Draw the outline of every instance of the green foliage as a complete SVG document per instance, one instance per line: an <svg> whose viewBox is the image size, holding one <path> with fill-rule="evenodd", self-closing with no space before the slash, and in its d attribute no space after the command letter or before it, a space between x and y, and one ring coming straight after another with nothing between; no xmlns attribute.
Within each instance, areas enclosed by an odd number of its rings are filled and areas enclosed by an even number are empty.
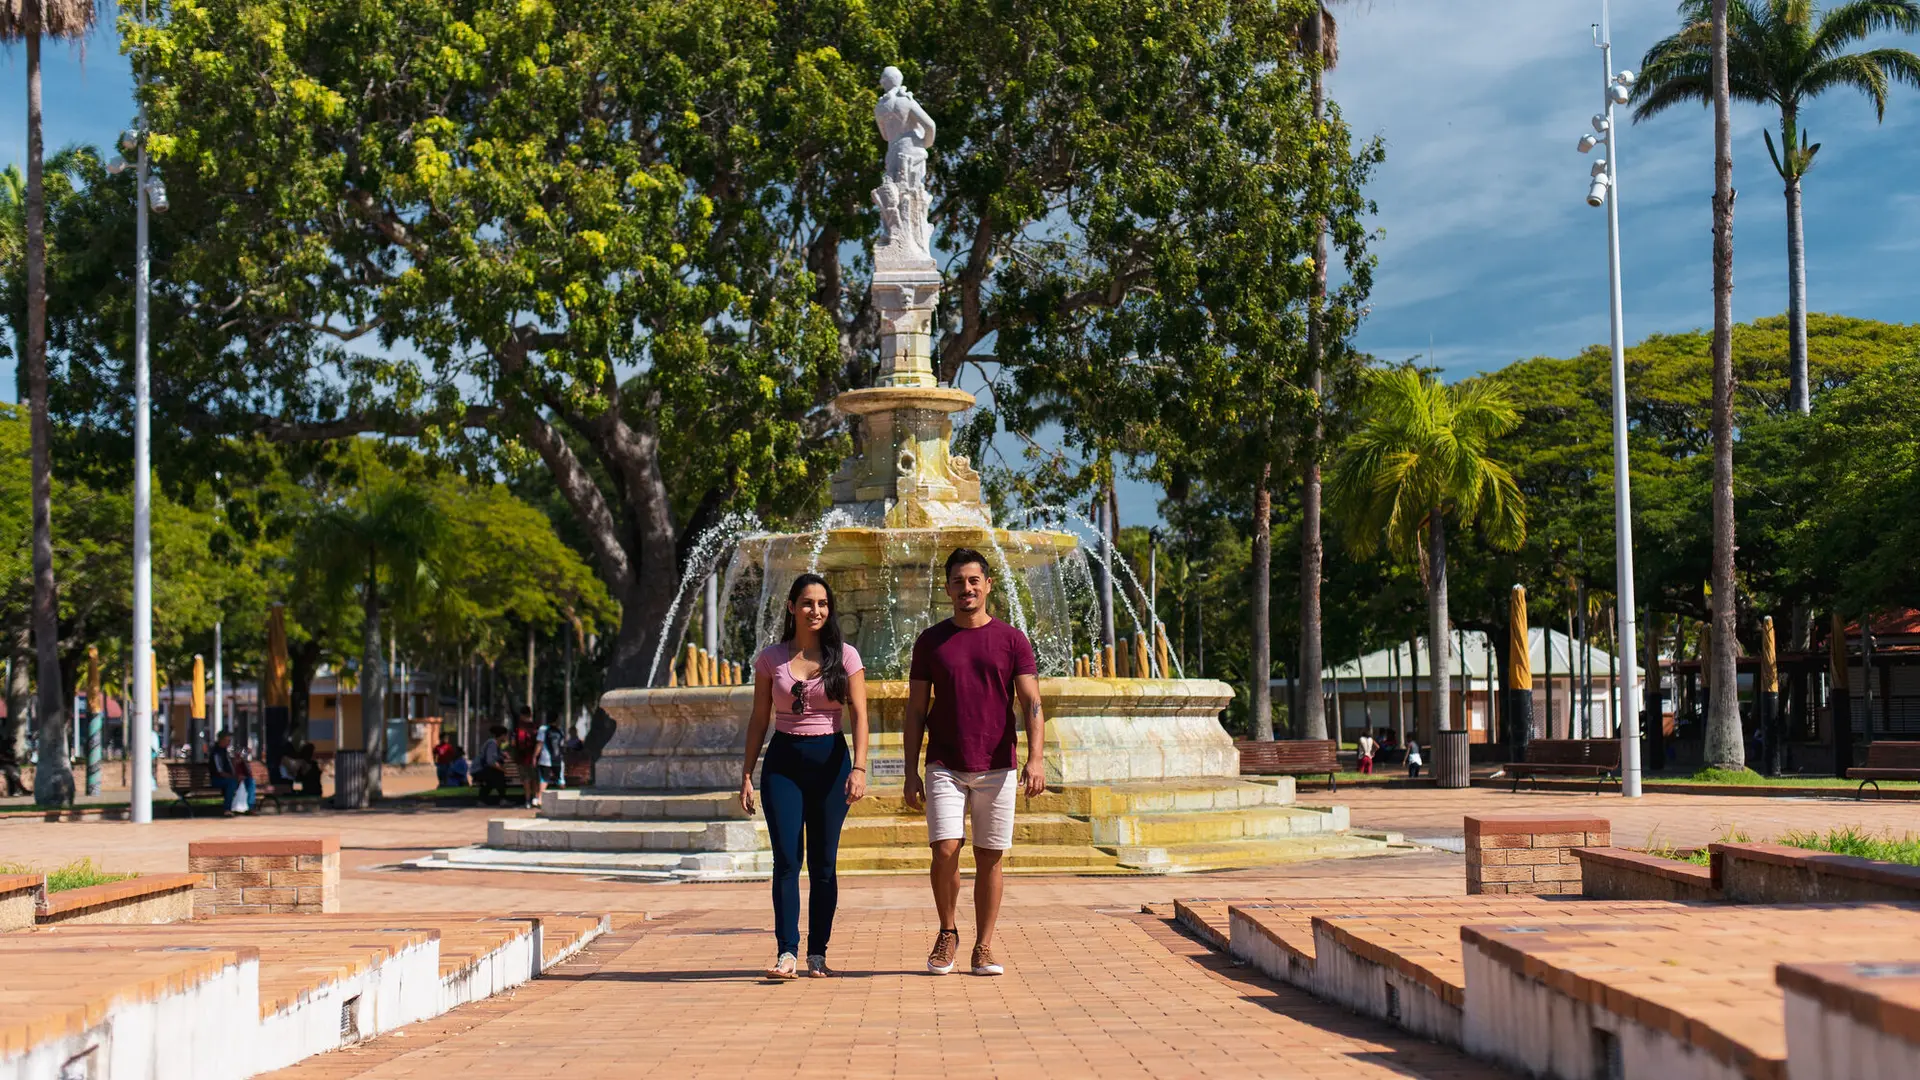
<svg viewBox="0 0 1920 1080"><path fill-rule="evenodd" d="M1910 0L1851 0L1822 11L1808 0L1731 0L1727 3L1728 83L1732 99L1780 108L1782 140L1778 149L1767 134L1767 149L1778 174L1790 183L1807 173L1819 148L1798 129L1798 112L1806 100L1830 89L1853 89L1866 96L1883 120L1891 82L1905 82L1920 89L1920 56L1902 49L1876 48L1852 54L1843 50L1881 33L1920 33L1920 4ZM1653 45L1644 58L1636 92L1635 120L1642 120L1681 103L1711 104L1711 0L1682 0L1682 31Z"/></svg>
<svg viewBox="0 0 1920 1080"><path fill-rule="evenodd" d="M1753 770L1744 768L1725 768L1708 766L1697 771L1689 778L1695 782L1709 784L1724 784L1735 785L1764 783L1765 778Z"/></svg>
<svg viewBox="0 0 1920 1080"><path fill-rule="evenodd" d="M1403 561L1415 561L1436 511L1466 528L1478 524L1491 543L1505 549L1517 548L1526 536L1526 503L1508 469L1493 457L1495 441L1519 424L1519 412L1499 382L1479 379L1446 386L1411 368L1393 368L1371 375L1359 427L1345 444L1328 486L1331 500L1343 518L1345 532L1355 552L1364 556L1382 548Z"/></svg>
<svg viewBox="0 0 1920 1080"><path fill-rule="evenodd" d="M1332 385L1343 387L1357 360L1348 343L1372 285L1362 188L1382 154L1377 140L1356 145L1336 108L1321 122L1313 117L1310 65L1297 52L1297 37L1311 5L1215 2L1189 6L1147 48L1116 58L1126 97L1106 113L1123 125L1124 138L1103 134L1085 147L1097 170L1064 206L1073 228L1052 230L999 277L1006 304L1022 313L1022 323L999 331L995 354L1005 367L995 395L1007 427L1026 434L1056 423L1078 460L1034 448L1028 455L1040 474L1016 483L1031 501L1049 501L1105 483L1112 452L1131 456L1139 472L1173 491L1201 481L1249 488L1262 468L1296 455L1325 404L1308 387L1306 342L1318 222L1324 221L1347 273L1320 308Z"/></svg>
<svg viewBox="0 0 1920 1080"><path fill-rule="evenodd" d="M86 857L44 872L46 891L51 893L111 883L138 877L138 873L122 873L105 871L96 866L91 857ZM0 874L16 874L41 873L37 868L23 863L0 864Z"/></svg>
<svg viewBox="0 0 1920 1080"><path fill-rule="evenodd" d="M1899 605L1920 583L1905 555L1915 547L1898 510L1910 496L1911 471L1903 466L1915 432L1898 405L1920 349L1920 327L1816 314L1809 316L1810 364L1816 415L1802 419L1787 409L1788 326L1782 316L1736 325L1732 334L1736 371L1736 450L1737 572L1745 625L1794 605L1824 611L1838 599L1849 612ZM1508 585L1524 583L1537 616L1564 617L1576 579L1604 592L1613 584L1611 394L1606 349L1597 345L1572 358L1522 360L1493 374L1515 401L1522 422L1499 443L1529 510L1527 543L1511 557L1485 550L1471 537L1448 537L1458 547L1462 619L1490 626L1502 623ZM1702 619L1710 540L1710 334L1656 334L1627 350L1629 453L1640 599L1663 611Z"/></svg>
<svg viewBox="0 0 1920 1080"><path fill-rule="evenodd" d="M1846 826L1821 833L1811 830L1793 830L1781 836L1778 840L1785 845L1881 861L1920 866L1920 836L1909 833L1896 838L1890 831L1880 835L1873 834L1858 826Z"/></svg>

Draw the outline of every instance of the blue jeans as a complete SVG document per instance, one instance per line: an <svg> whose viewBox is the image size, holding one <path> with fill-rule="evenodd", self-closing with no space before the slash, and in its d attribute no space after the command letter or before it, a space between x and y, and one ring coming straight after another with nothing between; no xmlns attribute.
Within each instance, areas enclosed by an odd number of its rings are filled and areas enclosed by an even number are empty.
<svg viewBox="0 0 1920 1080"><path fill-rule="evenodd" d="M838 892L836 870L839 836L849 810L844 789L851 770L851 755L842 735L799 736L776 732L769 745L763 770L761 791L774 859L772 890L778 952L799 954L799 874L804 857L811 885L807 955L824 955L830 939Z"/></svg>
<svg viewBox="0 0 1920 1080"><path fill-rule="evenodd" d="M232 777L215 777L214 782L222 793L222 811L231 810L235 789L243 784L246 792L246 807L251 810L256 804L256 794L255 781L250 774L243 780L237 780Z"/></svg>

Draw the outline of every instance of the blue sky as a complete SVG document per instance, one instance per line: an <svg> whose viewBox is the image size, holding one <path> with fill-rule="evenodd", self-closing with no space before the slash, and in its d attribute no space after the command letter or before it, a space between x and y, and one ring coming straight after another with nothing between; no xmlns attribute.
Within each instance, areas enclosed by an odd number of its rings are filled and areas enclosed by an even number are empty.
<svg viewBox="0 0 1920 1080"><path fill-rule="evenodd" d="M1357 136L1381 136L1388 154L1370 193L1379 204L1373 308L1358 337L1359 346L1389 361L1430 354L1449 376L1471 375L1532 355L1567 355L1606 338L1605 219L1583 203L1589 161L1573 148L1599 104L1600 62L1587 27L1599 17L1599 0L1350 0L1339 7L1342 61L1329 86ZM1909 323L1920 317L1920 91L1897 87L1882 125L1864 98L1840 91L1811 105L1802 122L1823 150L1804 187L1811 309ZM1711 116L1688 106L1623 130L1620 159L1626 330L1630 341L1661 331L1687 331L1710 323L1709 202L1711 191ZM1781 311L1786 306L1783 197L1760 137L1776 118L1755 106L1736 108L1736 317L1745 320ZM108 143L132 114L129 70L109 27L79 50L56 44L47 49L45 97L49 148L76 142ZM1674 0L1618 0L1614 5L1615 67L1637 67L1646 47L1675 27ZM21 161L24 153L24 55L17 47L0 55L0 162ZM1152 516L1152 491L1132 485L1123 493L1123 521ZM12 371L0 372L0 400L12 397Z"/></svg>

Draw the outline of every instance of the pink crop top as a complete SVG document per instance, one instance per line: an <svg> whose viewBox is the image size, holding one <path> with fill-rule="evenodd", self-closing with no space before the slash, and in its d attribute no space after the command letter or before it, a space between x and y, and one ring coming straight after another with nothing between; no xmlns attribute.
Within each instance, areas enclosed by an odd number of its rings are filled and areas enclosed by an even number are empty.
<svg viewBox="0 0 1920 1080"><path fill-rule="evenodd" d="M755 675L772 678L774 727L777 731L795 735L824 735L839 733L843 704L827 697L823 679L817 676L803 682L795 679L789 670L789 663L796 651L791 642L777 642L761 650L754 660ZM848 676L863 670L863 663L857 651L850 645L842 644L843 666ZM796 699L796 686L804 693Z"/></svg>

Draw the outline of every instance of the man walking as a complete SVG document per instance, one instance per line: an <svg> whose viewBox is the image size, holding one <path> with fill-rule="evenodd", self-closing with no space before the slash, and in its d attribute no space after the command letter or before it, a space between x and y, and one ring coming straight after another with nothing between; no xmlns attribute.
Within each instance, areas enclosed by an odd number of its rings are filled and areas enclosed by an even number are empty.
<svg viewBox="0 0 1920 1080"><path fill-rule="evenodd" d="M1030 799L1044 792L1044 725L1033 646L1023 632L990 616L986 605L993 583L985 556L962 547L945 560L946 586L953 616L921 633L915 644L910 669L910 697L903 727L905 758L904 797L910 809L925 809L932 857L931 882L941 927L928 960L929 971L943 975L953 971L960 942L956 916L960 884L960 852L964 837L971 832L976 864L975 888L976 940L970 965L975 975L1001 975L1005 969L993 957L992 940L1003 893L1003 857L1013 841L1016 793L1023 791ZM1027 732L1027 758L1016 774L1015 698ZM927 736L926 777L920 775L922 731Z"/></svg>

